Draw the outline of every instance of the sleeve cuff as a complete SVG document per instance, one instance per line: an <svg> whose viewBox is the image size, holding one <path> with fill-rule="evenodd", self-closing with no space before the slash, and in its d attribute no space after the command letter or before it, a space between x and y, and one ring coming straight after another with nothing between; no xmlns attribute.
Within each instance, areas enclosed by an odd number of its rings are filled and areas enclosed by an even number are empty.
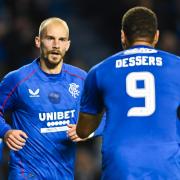
<svg viewBox="0 0 180 180"><path fill-rule="evenodd" d="M4 136L8 130L11 130L11 128L8 124L7 126L3 128L0 132L0 138L4 138Z"/></svg>

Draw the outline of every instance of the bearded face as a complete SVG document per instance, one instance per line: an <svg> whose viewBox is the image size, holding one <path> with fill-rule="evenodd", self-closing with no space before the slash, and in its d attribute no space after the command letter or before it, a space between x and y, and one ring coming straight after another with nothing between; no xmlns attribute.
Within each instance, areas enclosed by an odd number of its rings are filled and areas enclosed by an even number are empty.
<svg viewBox="0 0 180 180"><path fill-rule="evenodd" d="M59 65L63 59L66 53L66 52L69 48L70 42L68 39L69 35L66 27L62 26L64 25L57 22L53 22L49 24L48 24L43 30L39 38L38 36L37 43L39 45L40 51L40 57L43 62L49 67L53 67Z"/></svg>

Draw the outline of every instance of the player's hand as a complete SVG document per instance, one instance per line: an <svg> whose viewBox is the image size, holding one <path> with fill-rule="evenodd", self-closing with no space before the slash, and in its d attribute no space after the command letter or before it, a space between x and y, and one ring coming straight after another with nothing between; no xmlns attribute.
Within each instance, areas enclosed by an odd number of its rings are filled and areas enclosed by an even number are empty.
<svg viewBox="0 0 180 180"><path fill-rule="evenodd" d="M68 137L74 142L77 142L86 140L87 139L83 139L79 138L77 134L76 133L76 124L69 124L67 125L69 129L67 132Z"/></svg>
<svg viewBox="0 0 180 180"><path fill-rule="evenodd" d="M22 149L25 144L26 140L28 137L25 132L24 132L20 130L8 130L5 135L4 138L4 140L7 145L11 150L18 151Z"/></svg>

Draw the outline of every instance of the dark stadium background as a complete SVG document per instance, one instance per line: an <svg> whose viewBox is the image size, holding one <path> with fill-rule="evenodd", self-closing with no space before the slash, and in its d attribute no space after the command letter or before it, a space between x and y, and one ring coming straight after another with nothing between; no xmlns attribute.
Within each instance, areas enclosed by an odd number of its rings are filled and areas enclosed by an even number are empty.
<svg viewBox="0 0 180 180"><path fill-rule="evenodd" d="M48 17L57 16L67 21L70 28L71 47L65 58L65 62L72 64L87 70L94 65L102 60L106 57L122 49L120 41L120 31L122 14L128 9L136 5L140 5L148 7L154 10L158 16L160 33L160 40L158 44L158 48L180 55L180 0L110 0L103 1L91 0L0 0L0 78L2 78L6 73L32 61L36 57L38 56L38 51L34 45L34 36L37 35L39 26L41 21ZM79 144L78 147L75 177L76 180L98 180L101 172L101 168L100 145L101 139L99 138ZM1 168L1 175L0 180L7 180L7 171L8 151L5 147L3 157L3 165Z"/></svg>

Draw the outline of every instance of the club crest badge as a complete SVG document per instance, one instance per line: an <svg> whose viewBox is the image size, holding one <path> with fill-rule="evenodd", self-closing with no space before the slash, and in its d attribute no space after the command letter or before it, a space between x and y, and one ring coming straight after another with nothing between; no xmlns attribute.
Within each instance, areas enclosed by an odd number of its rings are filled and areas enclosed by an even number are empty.
<svg viewBox="0 0 180 180"><path fill-rule="evenodd" d="M80 92L79 89L79 85L75 84L76 83L73 83L69 84L69 91L74 98L78 98L76 97L79 96Z"/></svg>

